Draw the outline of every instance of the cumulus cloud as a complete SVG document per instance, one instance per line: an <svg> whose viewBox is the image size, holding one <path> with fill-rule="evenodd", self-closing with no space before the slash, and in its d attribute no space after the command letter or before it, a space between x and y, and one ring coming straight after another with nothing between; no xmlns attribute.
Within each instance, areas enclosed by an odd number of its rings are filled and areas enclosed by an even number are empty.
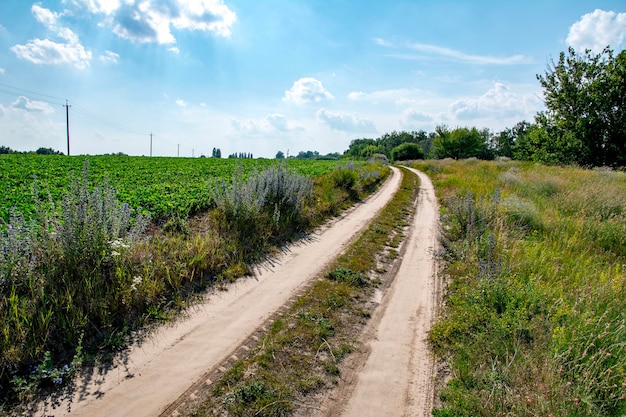
<svg viewBox="0 0 626 417"><path fill-rule="evenodd" d="M356 133L365 133L376 132L376 128L373 122L369 119L361 118L355 114L352 114L340 112L331 112L321 108L316 114L318 121L326 125L335 130Z"/></svg>
<svg viewBox="0 0 626 417"><path fill-rule="evenodd" d="M174 44L176 40L171 29L208 32L224 37L229 37L232 32L232 27L237 18L235 13L221 0L177 0L159 1L155 0L133 1L107 0L88 0L80 3L92 13L103 16L103 24L112 28L113 32L121 38L140 43Z"/></svg>
<svg viewBox="0 0 626 417"><path fill-rule="evenodd" d="M184 100L180 99L177 99L175 102L176 105L180 107L186 107L187 105L187 104Z"/></svg>
<svg viewBox="0 0 626 417"><path fill-rule="evenodd" d="M604 11L597 8L594 12L583 15L580 20L575 23L571 26L566 40L568 45L579 51L583 51L589 49L597 53L601 52L605 47L610 46L614 49L618 49L626 36L626 13L617 13L613 11Z"/></svg>
<svg viewBox="0 0 626 417"><path fill-rule="evenodd" d="M270 114L263 118L257 119L247 119L243 120L235 119L231 119L231 126L237 133L248 136L284 135L290 132L299 131L303 130L303 128L288 120L288 118L281 114L276 113L274 114Z"/></svg>
<svg viewBox="0 0 626 417"><path fill-rule="evenodd" d="M50 64L54 65L63 64L71 64L80 69L85 69L90 65L90 61L92 57L92 53L84 48L80 42L78 37L70 28L59 26L59 19L63 15L42 7L38 4L35 4L30 8L36 20L43 24L49 30L55 33L57 37L66 42L58 42L48 39L34 39L24 44L15 45L9 49L20 58L36 64Z"/></svg>
<svg viewBox="0 0 626 417"><path fill-rule="evenodd" d="M23 110L28 112L49 114L54 112L54 110L47 102L31 100L24 96L20 96L11 104L11 108Z"/></svg>
<svg viewBox="0 0 626 417"><path fill-rule="evenodd" d="M92 56L91 52L86 50L80 43L60 43L52 41L48 39L35 39L24 45L16 45L10 48L18 57L36 64L64 64L68 63L73 65L80 70L89 67Z"/></svg>
<svg viewBox="0 0 626 417"><path fill-rule="evenodd" d="M493 87L484 94L474 99L463 99L453 102L449 107L449 111L458 119L469 119L483 117L507 117L512 116L527 117L535 113L541 105L541 100L536 96L529 94L520 96L512 92L507 86L500 82L496 82Z"/></svg>
<svg viewBox="0 0 626 417"><path fill-rule="evenodd" d="M429 114L413 108L408 108L403 111L400 121L401 125L406 128L417 129L417 128L422 129L426 126L430 126L434 123L434 118Z"/></svg>
<svg viewBox="0 0 626 417"><path fill-rule="evenodd" d="M323 100L330 100L334 99L331 93L325 89L321 81L311 77L304 77L294 82L293 86L289 90L285 91L284 101L295 104L317 103Z"/></svg>
<svg viewBox="0 0 626 417"><path fill-rule="evenodd" d="M42 7L38 4L34 4L31 8L31 12L32 12L36 20L43 24L49 28L53 28L57 25L59 18L61 14Z"/></svg>
<svg viewBox="0 0 626 417"><path fill-rule="evenodd" d="M99 57L100 61L105 63L112 64L117 64L119 61L119 54L107 50L106 52Z"/></svg>

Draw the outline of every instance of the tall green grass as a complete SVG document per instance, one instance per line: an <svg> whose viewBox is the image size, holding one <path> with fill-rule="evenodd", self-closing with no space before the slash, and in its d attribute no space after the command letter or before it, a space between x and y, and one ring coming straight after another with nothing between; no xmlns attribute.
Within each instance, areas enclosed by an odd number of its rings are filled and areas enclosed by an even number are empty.
<svg viewBox="0 0 626 417"><path fill-rule="evenodd" d="M626 174L619 172L586 170L517 163L463 161L459 162L426 162L416 166L432 175L442 206L445 275L449 277L444 312L431 331L430 341L438 356L447 360L451 376L440 392L441 405L433 414L438 416L623 416L626 410Z"/></svg>
<svg viewBox="0 0 626 417"><path fill-rule="evenodd" d="M127 345L133 332L152 322L164 320L191 303L200 291L217 282L231 280L248 273L250 264L315 225L328 214L364 195L373 184L384 179L390 170L383 166L342 166L315 181L291 171L284 165L251 174L216 193L214 209L193 218L178 218L160 228L150 224L148 219L117 199L115 190L106 183L94 187L90 185L88 163L81 174L70 179L64 199L60 202L42 201L37 208L37 220L26 220L16 212L0 231L0 414L14 405L35 398L44 388L53 390L66 384L80 368L83 359L120 351ZM332 194L332 201L325 198L335 187L334 177L355 175L356 181Z"/></svg>

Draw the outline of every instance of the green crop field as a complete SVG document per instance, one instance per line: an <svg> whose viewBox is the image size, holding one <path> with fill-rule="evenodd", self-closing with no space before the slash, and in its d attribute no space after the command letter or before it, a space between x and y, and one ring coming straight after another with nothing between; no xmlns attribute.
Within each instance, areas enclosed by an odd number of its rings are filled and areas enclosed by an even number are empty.
<svg viewBox="0 0 626 417"><path fill-rule="evenodd" d="M263 159L234 159L106 156L88 156L20 155L0 155L0 217L7 222L12 208L28 217L34 210L33 186L37 181L40 199L47 199L49 191L53 201L61 201L71 176L80 177L86 161L88 160L89 180L92 184L102 185L106 181L117 190L118 199L133 207L149 211L155 219L162 218L172 214L190 214L207 209L210 204L210 194L216 184L230 180L238 167L242 168L244 173L263 169L276 164L279 160ZM288 160L289 168L308 177L314 177L333 170L337 165L337 161Z"/></svg>

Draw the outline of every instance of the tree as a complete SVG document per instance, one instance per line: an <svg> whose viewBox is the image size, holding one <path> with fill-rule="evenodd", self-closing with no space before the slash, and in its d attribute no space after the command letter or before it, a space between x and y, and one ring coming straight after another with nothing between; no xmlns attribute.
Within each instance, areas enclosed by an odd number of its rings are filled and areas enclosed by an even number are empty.
<svg viewBox="0 0 626 417"><path fill-rule="evenodd" d="M43 155L63 155L63 153L59 151L57 151L51 148L47 148L41 147L35 151L36 154Z"/></svg>
<svg viewBox="0 0 626 417"><path fill-rule="evenodd" d="M567 54L562 52L557 63L553 62L544 75L536 75L544 91L544 98L547 110L538 114L535 122L545 131L545 142L537 143L531 159L554 163L576 163L586 166L626 166L626 51L621 51L616 57L608 47L598 54L593 54L589 49L582 54L577 54L573 48L569 48Z"/></svg>
<svg viewBox="0 0 626 417"><path fill-rule="evenodd" d="M0 154L11 154L16 152L9 147L4 146L0 146Z"/></svg>
<svg viewBox="0 0 626 417"><path fill-rule="evenodd" d="M470 129L466 127L456 129L451 131L444 124L436 127L435 131L436 135L433 140L432 151L435 157L440 159L447 158L461 159L472 157L479 157L485 150L487 146L487 140L489 136L489 132L487 129L480 131L474 127Z"/></svg>
<svg viewBox="0 0 626 417"><path fill-rule="evenodd" d="M215 158L221 158L221 150L218 148L213 148L212 153L212 157Z"/></svg>
<svg viewBox="0 0 626 417"><path fill-rule="evenodd" d="M422 149L419 145L415 143L405 142L392 149L391 154L393 160L396 161L415 160L424 158L424 153Z"/></svg>
<svg viewBox="0 0 626 417"><path fill-rule="evenodd" d="M296 157L295 155L295 159L317 159L318 156L319 158L319 152L317 151L300 151Z"/></svg>
<svg viewBox="0 0 626 417"><path fill-rule="evenodd" d="M285 158L285 154L281 151L278 151L276 154L275 158L278 159L283 159Z"/></svg>
<svg viewBox="0 0 626 417"><path fill-rule="evenodd" d="M518 159L529 159L524 157L520 158L514 157L514 153L526 134L531 125L528 121L523 121L517 123L514 127L505 129L493 137L493 148L494 156Z"/></svg>

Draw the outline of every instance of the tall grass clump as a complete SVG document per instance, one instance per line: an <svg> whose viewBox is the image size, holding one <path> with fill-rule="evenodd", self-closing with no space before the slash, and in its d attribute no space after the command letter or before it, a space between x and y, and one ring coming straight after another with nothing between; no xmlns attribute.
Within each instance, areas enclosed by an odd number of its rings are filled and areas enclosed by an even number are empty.
<svg viewBox="0 0 626 417"><path fill-rule="evenodd" d="M513 162L428 162L418 165L432 176L442 205L444 272L449 278L444 310L428 337L437 355L448 363L451 375L440 392L441 406L433 412L437 416L561 416L623 416L626 410L626 266L624 214L626 207L626 177L624 173L553 167Z"/></svg>
<svg viewBox="0 0 626 417"><path fill-rule="evenodd" d="M277 243L296 232L304 231L308 225L305 210L311 203L313 188L313 181L309 178L297 173L291 172L286 164L280 164L262 171L254 173L245 180L240 173L235 176L230 186L223 185L215 197L216 208L222 212L229 227L234 229L238 237L238 241L245 244L245 257L256 253L268 243Z"/></svg>
<svg viewBox="0 0 626 417"><path fill-rule="evenodd" d="M97 344L113 329L123 327L126 307L122 302L121 292L130 287L131 283L120 281L116 273L117 258L141 236L149 219L141 215L134 215L128 206L120 203L115 197L115 191L107 186L90 188L88 182L88 168L86 163L82 177L70 180L67 194L57 211L48 211L49 204L41 204L38 209L39 221L27 221L19 214L12 215L9 222L0 232L0 325L2 329L0 341L0 390L3 397L10 398L14 395L27 395L40 385L59 385L70 372L69 363L76 364L75 357L82 349L82 343Z"/></svg>

